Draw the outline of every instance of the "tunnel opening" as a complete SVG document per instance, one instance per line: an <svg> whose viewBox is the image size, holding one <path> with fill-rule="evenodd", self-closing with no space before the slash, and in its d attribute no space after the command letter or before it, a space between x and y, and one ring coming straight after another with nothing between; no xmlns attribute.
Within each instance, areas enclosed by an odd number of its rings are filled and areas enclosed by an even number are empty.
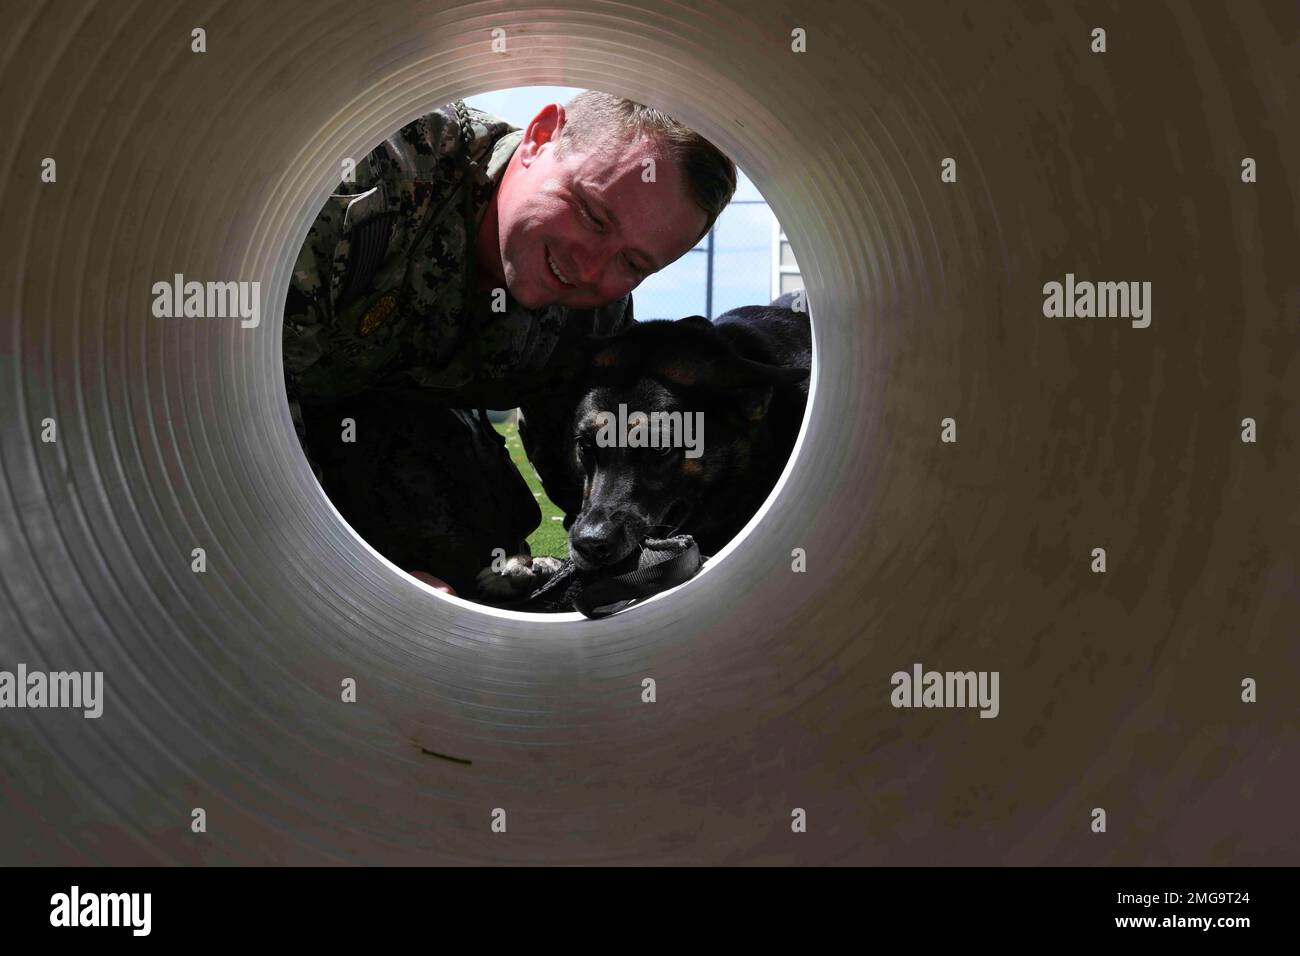
<svg viewBox="0 0 1300 956"><path fill-rule="evenodd" d="M457 407L435 402L381 385L355 394L356 366L377 353L376 365L391 382L405 299L412 299L407 332L419 336L419 302L405 285L393 296L394 263L405 255L404 285L430 248L456 266L457 242L483 259L485 224L499 217L496 201L519 146L555 106L584 91L577 88L516 87L465 97L463 113L440 103L370 146L363 159L341 158L341 179L317 214L286 295L282 356L289 403L301 451L343 525L390 564L443 598L499 616L539 623L581 620L557 583L562 576L629 575L656 536L692 535L703 560L698 572L635 601L659 600L715 567L767 513L795 455L808 418L813 370L811 307L792 242L759 189L734 160L732 194L691 246L628 289L630 322L597 330L584 344L581 375L548 397L568 396L564 412L548 421L531 413L540 403L493 409L483 393ZM581 228L601 237L623 218L634 222L638 206L613 173L601 180L600 154L594 149L573 163L561 199ZM438 205L453 210L454 192L389 174L395 166L450 174L456 149L474 154L488 181L464 188L462 209L476 224L421 247ZM336 324L327 335L344 355L342 399L306 400L310 385L329 393L328 378L311 368L308 388L291 374L300 339L318 337L310 305ZM591 281L562 229L540 236L542 270L557 295L573 284L558 264ZM457 558L455 578L399 540L424 509L449 515L447 534L427 533L420 540ZM460 288L470 322L508 314L517 303L499 271L476 289L492 298L491 307L472 312L473 277L467 272ZM656 160L674 161L657 136L636 130L652 147L633 172L652 190L660 183ZM618 230L620 263L636 272L653 259L631 227ZM548 493L548 481L568 467L582 495ZM458 360L432 350L443 369L418 368L427 387ZM678 167L669 197L696 199ZM475 484L474 496L435 495L427 487L463 487ZM494 237L506 267L508 239ZM420 155L447 153L422 166Z"/></svg>

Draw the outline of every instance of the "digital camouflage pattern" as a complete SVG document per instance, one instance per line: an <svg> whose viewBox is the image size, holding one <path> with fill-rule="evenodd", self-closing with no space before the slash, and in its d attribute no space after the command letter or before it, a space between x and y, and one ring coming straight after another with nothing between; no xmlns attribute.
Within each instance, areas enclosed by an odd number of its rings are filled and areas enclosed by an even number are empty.
<svg viewBox="0 0 1300 956"><path fill-rule="evenodd" d="M430 571L463 591L497 546L515 554L541 518L536 504L495 433L475 409L520 407L523 444L549 495L566 513L566 528L581 506L581 489L566 462L586 338L620 331L633 323L630 295L599 310L525 309L507 295L505 312L492 311L493 291L476 289L467 273L467 240L482 217L524 132L481 111L450 103L403 127L356 164L355 183L342 182L313 223L295 264L285 307L283 349L287 394L302 447L332 501L356 531L399 567ZM342 420L355 419L356 443L342 442ZM468 211L463 200L467 174L472 191Z"/></svg>

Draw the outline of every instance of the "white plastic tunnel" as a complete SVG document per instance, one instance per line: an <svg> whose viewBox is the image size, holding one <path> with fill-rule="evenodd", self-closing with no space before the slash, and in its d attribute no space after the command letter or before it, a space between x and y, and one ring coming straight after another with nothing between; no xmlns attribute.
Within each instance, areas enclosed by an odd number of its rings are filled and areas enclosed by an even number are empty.
<svg viewBox="0 0 1300 956"><path fill-rule="evenodd" d="M1282 121L1285 32L1260 15L1153 5L1109 11L1110 53L1089 52L1090 24L1075 11L1023 12L1015 5L728 2L423 3L213 2L203 9L89 0L78 5L9 7L1 48L0 399L0 669L102 671L103 716L64 710L0 709L0 858L7 862L1215 863L1268 861L1298 830L1280 801L1294 779L1296 642L1296 191L1297 123ZM339 519L298 450L284 398L279 313L294 257L340 166L437 103L528 83L603 89L662 107L725 149L760 187L796 248L812 305L817 362L811 407L796 454L762 515L696 580L613 619L538 622L439 596L387 564ZM1154 282L1153 324L1044 318L1042 284L1065 276ZM263 322L153 317L150 286L174 276L261 282ZM1000 673L999 714L893 707L891 675L914 667ZM1239 700L1242 677L1270 678L1252 712ZM1111 840L1089 831L1092 808L1108 809ZM1259 183L1239 181L1243 155L1259 157ZM1259 443L1240 442L1242 417L1259 420ZM1096 546L1109 556L1105 575L1089 569Z"/></svg>

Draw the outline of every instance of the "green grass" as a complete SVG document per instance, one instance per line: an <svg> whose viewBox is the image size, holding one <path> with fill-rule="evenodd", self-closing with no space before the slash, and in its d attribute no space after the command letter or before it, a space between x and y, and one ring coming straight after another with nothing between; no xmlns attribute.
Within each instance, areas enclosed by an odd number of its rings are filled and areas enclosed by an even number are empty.
<svg viewBox="0 0 1300 956"><path fill-rule="evenodd" d="M496 430L506 439L506 445L512 461L523 476L530 490L538 501L542 513L541 524L527 539L533 556L552 556L560 558L568 558L567 536L562 524L563 512L546 496L539 478L526 455L514 423L493 423Z"/></svg>

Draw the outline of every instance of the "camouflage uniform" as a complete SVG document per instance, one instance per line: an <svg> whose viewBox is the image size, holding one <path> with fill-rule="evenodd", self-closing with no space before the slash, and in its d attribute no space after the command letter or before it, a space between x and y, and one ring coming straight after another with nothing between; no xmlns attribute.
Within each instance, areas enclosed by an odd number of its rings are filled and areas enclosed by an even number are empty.
<svg viewBox="0 0 1300 956"><path fill-rule="evenodd" d="M299 441L331 500L357 532L399 567L431 571L464 593L497 546L515 554L540 520L540 510L481 409L521 407L521 437L550 497L567 513L566 529L581 505L581 489L566 462L584 338L621 331L633 321L630 295L597 311L554 306L529 311L507 296L505 312L492 311L492 292L474 289L468 246L523 132L492 116L457 103L441 107L396 132L356 165L356 183L343 183L316 219L296 262L286 302L283 347L287 390ZM343 418L355 419L355 443L342 442ZM462 189L470 176L469 207Z"/></svg>

